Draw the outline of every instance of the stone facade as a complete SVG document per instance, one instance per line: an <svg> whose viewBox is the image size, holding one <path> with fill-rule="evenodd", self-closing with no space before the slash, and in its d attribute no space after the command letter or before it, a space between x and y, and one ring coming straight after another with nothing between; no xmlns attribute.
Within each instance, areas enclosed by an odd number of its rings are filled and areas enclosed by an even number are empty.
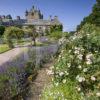
<svg viewBox="0 0 100 100"><path fill-rule="evenodd" d="M31 19L35 19L35 20L39 19L43 19L43 15L40 10L35 9L34 5L30 10L31 11L27 11L26 9L25 15L27 20Z"/></svg>

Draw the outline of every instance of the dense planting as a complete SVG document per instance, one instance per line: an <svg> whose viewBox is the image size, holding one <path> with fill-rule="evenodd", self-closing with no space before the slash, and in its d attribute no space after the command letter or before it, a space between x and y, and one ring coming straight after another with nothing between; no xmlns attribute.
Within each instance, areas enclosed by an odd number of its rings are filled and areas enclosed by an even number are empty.
<svg viewBox="0 0 100 100"><path fill-rule="evenodd" d="M61 52L54 66L53 67L54 76L53 81L53 85L49 87L49 88L45 90L43 96L43 100L48 100L46 99L52 98L49 100L55 100L53 99L62 100L99 100L100 98L100 51L100 29L94 26L95 25L86 24L81 30L79 33L80 34L75 34L75 35L70 37L67 41L66 45Z"/></svg>

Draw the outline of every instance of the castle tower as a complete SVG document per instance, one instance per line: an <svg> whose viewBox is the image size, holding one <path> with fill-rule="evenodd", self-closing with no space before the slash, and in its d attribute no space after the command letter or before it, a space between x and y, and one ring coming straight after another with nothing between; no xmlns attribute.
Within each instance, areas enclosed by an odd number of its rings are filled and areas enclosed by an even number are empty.
<svg viewBox="0 0 100 100"><path fill-rule="evenodd" d="M32 20L43 19L43 15L40 10L35 9L35 7L33 5L31 9L29 10L31 11L26 10L25 15L27 20Z"/></svg>

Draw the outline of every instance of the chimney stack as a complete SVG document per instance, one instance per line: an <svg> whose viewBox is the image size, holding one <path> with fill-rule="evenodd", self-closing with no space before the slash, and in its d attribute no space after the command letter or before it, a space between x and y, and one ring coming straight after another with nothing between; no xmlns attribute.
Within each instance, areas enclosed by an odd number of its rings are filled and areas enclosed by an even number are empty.
<svg viewBox="0 0 100 100"><path fill-rule="evenodd" d="M52 16L50 14L49 18L50 22L52 20Z"/></svg>
<svg viewBox="0 0 100 100"><path fill-rule="evenodd" d="M58 16L54 16L54 20L58 20Z"/></svg>
<svg viewBox="0 0 100 100"><path fill-rule="evenodd" d="M17 16L17 20L20 20L20 16Z"/></svg>

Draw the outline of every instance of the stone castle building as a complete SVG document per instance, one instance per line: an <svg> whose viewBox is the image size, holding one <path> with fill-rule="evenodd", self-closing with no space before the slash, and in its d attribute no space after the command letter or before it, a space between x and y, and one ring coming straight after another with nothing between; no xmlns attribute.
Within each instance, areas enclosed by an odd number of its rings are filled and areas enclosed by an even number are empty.
<svg viewBox="0 0 100 100"><path fill-rule="evenodd" d="M60 21L59 21L57 16L56 15L53 19L51 16L47 19L49 20L45 20L43 17L43 15L39 9L37 9L33 6L29 11L27 10L26 9L25 15L25 19L21 19L20 16L16 16L18 17L16 19L12 19L11 15L3 16L5 15L1 16L0 17L0 25L11 26L18 26L19 25L24 27L22 28L25 28L30 25L34 25L36 29L37 32L40 33L44 33L45 35L46 30L50 30L50 27L53 25L62 25Z"/></svg>

